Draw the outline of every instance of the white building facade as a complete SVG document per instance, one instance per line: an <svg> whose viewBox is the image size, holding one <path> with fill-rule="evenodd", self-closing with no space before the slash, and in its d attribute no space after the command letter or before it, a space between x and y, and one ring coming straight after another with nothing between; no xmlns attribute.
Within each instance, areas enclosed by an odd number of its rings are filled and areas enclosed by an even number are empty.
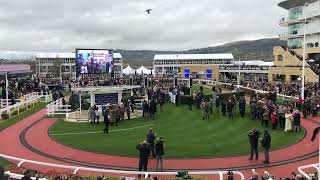
<svg viewBox="0 0 320 180"><path fill-rule="evenodd" d="M183 65L203 65L208 64L213 65L229 65L234 63L234 58L232 54L164 54L154 55L153 66L155 75L172 74L176 74L179 70L180 72L180 67Z"/></svg>
<svg viewBox="0 0 320 180"><path fill-rule="evenodd" d="M303 39L305 27L305 21L307 22L306 29L306 45L311 48L316 47L320 47L319 43L320 43L320 0L287 0L279 3L278 5L284 9L288 10L288 17L280 19L280 26L287 28L287 32L283 33L279 35L280 39L287 40L287 46L291 49L296 49L303 48Z"/></svg>
<svg viewBox="0 0 320 180"><path fill-rule="evenodd" d="M40 72L40 77L54 77L57 75L54 72L58 71L59 77L61 72L61 77L66 77L74 79L76 78L76 54L74 53L38 53L36 56L37 68L37 72L38 76ZM116 77L119 77L122 73L123 64L122 57L120 53L113 53L114 67L114 73ZM39 67L40 65L40 69L39 71Z"/></svg>

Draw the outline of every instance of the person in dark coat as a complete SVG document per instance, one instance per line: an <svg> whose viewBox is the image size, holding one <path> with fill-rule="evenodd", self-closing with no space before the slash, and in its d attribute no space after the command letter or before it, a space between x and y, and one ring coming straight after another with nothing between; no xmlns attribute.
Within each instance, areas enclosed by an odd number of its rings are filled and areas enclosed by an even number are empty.
<svg viewBox="0 0 320 180"><path fill-rule="evenodd" d="M153 132L152 127L151 129L150 127L149 132L147 135L147 142L149 145L151 149L152 155L153 157L157 157L155 156L154 145L156 137L154 133Z"/></svg>
<svg viewBox="0 0 320 180"><path fill-rule="evenodd" d="M193 100L192 96L188 96L187 98L188 110L191 111L192 111L192 106Z"/></svg>
<svg viewBox="0 0 320 180"><path fill-rule="evenodd" d="M301 116L299 111L297 110L292 114L294 114L293 117L293 131L295 132L299 132L300 130L300 124Z"/></svg>
<svg viewBox="0 0 320 180"><path fill-rule="evenodd" d="M269 151L271 143L271 137L267 130L264 131L264 136L261 142L262 146L264 149L265 161L264 159L263 163L268 164L269 162Z"/></svg>
<svg viewBox="0 0 320 180"><path fill-rule="evenodd" d="M156 162L156 171L158 171L159 164L160 162L160 171L163 172L163 167L164 151L164 147L163 145L164 141L163 137L159 137L161 138L157 139L157 141L155 145Z"/></svg>
<svg viewBox="0 0 320 180"><path fill-rule="evenodd" d="M254 152L256 156L256 160L258 160L258 142L260 133L259 130L255 129L252 129L249 134L248 137L249 135L250 151L250 155L249 160L252 160L253 158Z"/></svg>
<svg viewBox="0 0 320 180"><path fill-rule="evenodd" d="M239 110L241 117L244 117L245 113L246 102L244 97L241 97L239 101Z"/></svg>
<svg viewBox="0 0 320 180"><path fill-rule="evenodd" d="M234 105L232 100L230 98L227 103L227 107L228 115L229 119L233 119L233 113Z"/></svg>
<svg viewBox="0 0 320 180"><path fill-rule="evenodd" d="M150 102L150 107L149 105L150 109L149 107L150 111L149 109L150 114L150 118L153 119L155 119L155 114L157 110L157 105L154 99L153 98Z"/></svg>
<svg viewBox="0 0 320 180"><path fill-rule="evenodd" d="M221 111L223 116L226 116L226 100L223 98L222 97L221 104Z"/></svg>
<svg viewBox="0 0 320 180"><path fill-rule="evenodd" d="M151 149L149 144L145 141L144 141L135 147L137 148L135 149L139 150L139 171L147 171L148 165L148 158L149 160L150 151Z"/></svg>
<svg viewBox="0 0 320 180"><path fill-rule="evenodd" d="M105 125L105 127L103 131L103 132L107 134L108 133L109 123L110 125L109 116L109 108L107 107L104 111L103 115L104 117L104 121L103 121Z"/></svg>
<svg viewBox="0 0 320 180"><path fill-rule="evenodd" d="M217 111L219 114L220 107L219 109L221 102L221 97L218 95L217 94L215 102Z"/></svg>

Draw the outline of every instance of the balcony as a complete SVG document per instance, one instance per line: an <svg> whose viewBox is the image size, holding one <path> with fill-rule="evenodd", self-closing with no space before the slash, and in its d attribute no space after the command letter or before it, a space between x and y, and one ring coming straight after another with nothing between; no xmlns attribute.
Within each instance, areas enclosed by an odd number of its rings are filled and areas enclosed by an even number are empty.
<svg viewBox="0 0 320 180"><path fill-rule="evenodd" d="M281 40L285 40L293 38L300 38L304 35L303 34L295 33L291 33L285 32L280 34L279 33L279 37Z"/></svg>
<svg viewBox="0 0 320 180"><path fill-rule="evenodd" d="M279 21L279 26L284 27L288 27L289 25L301 23L302 21L302 19L295 19L281 18Z"/></svg>

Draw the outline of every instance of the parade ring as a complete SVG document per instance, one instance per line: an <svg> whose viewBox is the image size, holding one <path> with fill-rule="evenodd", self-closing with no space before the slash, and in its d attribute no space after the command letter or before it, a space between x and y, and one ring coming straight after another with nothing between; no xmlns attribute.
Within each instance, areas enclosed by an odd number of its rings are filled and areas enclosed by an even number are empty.
<svg viewBox="0 0 320 180"><path fill-rule="evenodd" d="M71 148L63 145L55 141L49 136L48 132L51 126L56 123L59 119L51 118L45 118L46 111L42 110L28 117L16 124L0 132L0 139L2 139L2 144L0 148L0 153L12 156L46 162L69 165L79 165L87 167L102 168L121 170L137 170L138 159L136 158L115 156L88 152ZM261 163L261 160L257 161L249 161L247 156L243 156L220 158L192 159L166 159L164 165L166 171L183 170L243 170L245 174L249 174L251 168L261 169L265 169L282 174L288 174L288 172L295 171L297 166L317 162L318 156L318 142L310 142L313 128L319 125L319 118L308 118L301 121L307 133L303 139L297 143L288 147L274 151L270 153L271 163L267 165ZM36 165L26 164L24 167L46 171L53 169L44 168ZM150 170L153 170L155 166L155 159L150 159L149 164ZM259 157L263 157L261 153Z"/></svg>

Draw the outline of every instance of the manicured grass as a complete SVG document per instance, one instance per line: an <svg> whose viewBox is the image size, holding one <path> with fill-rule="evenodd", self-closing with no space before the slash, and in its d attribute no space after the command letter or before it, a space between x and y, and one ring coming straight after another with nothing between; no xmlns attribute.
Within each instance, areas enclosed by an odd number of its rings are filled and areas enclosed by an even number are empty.
<svg viewBox="0 0 320 180"><path fill-rule="evenodd" d="M212 92L212 90L206 86L198 84L194 84L192 88L192 92L197 91L195 92L200 92L200 87L203 86L203 93L207 95L211 94Z"/></svg>
<svg viewBox="0 0 320 180"><path fill-rule="evenodd" d="M188 158L211 157L233 156L240 155L246 155L249 149L248 140L248 133L250 129L255 128L263 129L258 121L252 121L247 113L246 118L240 118L238 111L234 120L230 120L218 113L214 110L214 115L211 115L208 121L201 120L201 111L194 109L191 113L186 106L176 107L172 104L166 104L164 112L156 114L156 120L145 120L140 118L129 121L122 121L118 127L111 127L111 130L130 128L155 123L152 127L158 136L164 136L165 140L165 152L166 158ZM66 145L79 149L96 152L123 156L138 157L138 152L135 148L136 145L146 138L149 127L133 129L132 130L112 132L106 135L102 133L92 134L67 135L63 136L53 135L56 140ZM65 122L61 120L50 129L51 133L55 134L79 132L88 132L101 131L104 125L77 124ZM272 150L282 148L295 143L304 136L304 129L298 133L286 133L281 130L270 130L272 141Z"/></svg>
<svg viewBox="0 0 320 180"><path fill-rule="evenodd" d="M31 115L36 112L46 107L46 103L40 103L36 105L35 106L35 107L21 113L20 114L6 120L0 123L0 131L5 130L3 129L7 128L12 125ZM4 159L0 158L0 166L1 166L5 167L9 165L9 162Z"/></svg>

